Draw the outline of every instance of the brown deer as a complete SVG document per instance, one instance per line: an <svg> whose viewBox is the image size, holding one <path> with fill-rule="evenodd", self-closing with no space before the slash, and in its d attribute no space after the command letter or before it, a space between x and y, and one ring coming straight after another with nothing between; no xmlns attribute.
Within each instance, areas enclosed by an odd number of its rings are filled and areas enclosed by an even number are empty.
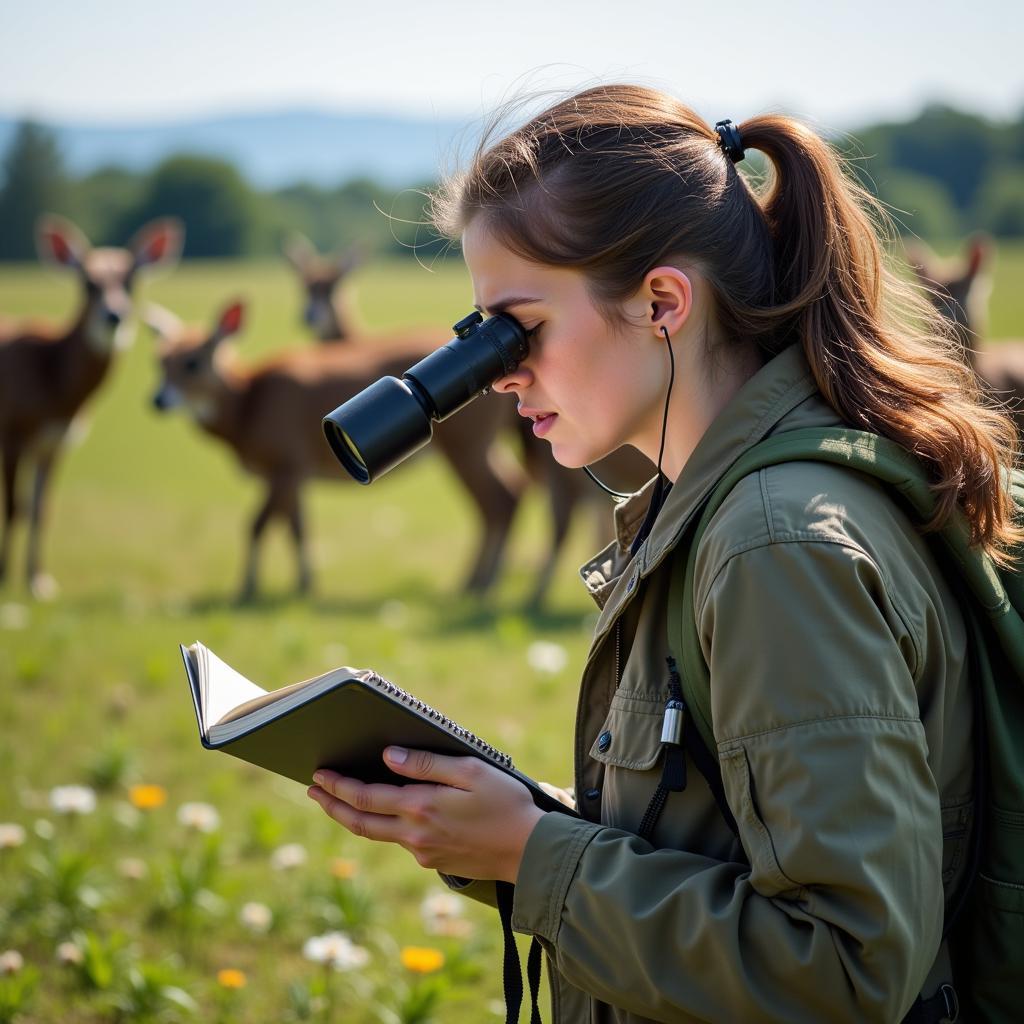
<svg viewBox="0 0 1024 1024"><path fill-rule="evenodd" d="M577 507L587 508L595 517L597 542L601 547L611 539L612 521L609 500L579 470L563 468L552 457L549 445L533 435L531 422L517 415L514 403L509 402L503 416L494 420L494 432L514 433L521 453L528 481L540 486L548 495L551 525L550 544L529 599L530 606L541 606L551 583L561 548L568 533ZM355 245L342 253L321 254L304 235L292 231L283 247L283 255L298 274L305 292L304 320L320 343L377 344L376 337L353 330L349 303L343 286L345 279L362 260L362 249ZM619 490L638 490L654 473L654 468L644 456L632 449L623 449L603 459L593 468L599 478ZM479 445L477 451L485 458L488 454L489 443ZM429 338L430 348L437 347L438 337ZM369 385L378 375L366 381Z"/></svg>
<svg viewBox="0 0 1024 1024"><path fill-rule="evenodd" d="M908 260L935 306L954 326L966 359L985 387L1015 418L1019 431L1024 432L1024 339L986 340L988 301L991 289L990 268L992 256L991 243L981 235L969 239L963 257L947 261L940 260L920 243L906 246Z"/></svg>
<svg viewBox="0 0 1024 1024"><path fill-rule="evenodd" d="M77 273L83 294L79 310L70 325L62 328L38 323L0 325L0 448L3 460L4 508L3 536L0 542L0 581L9 564L13 528L20 513L19 470L25 461L36 465L29 520L26 572L30 592L38 598L52 597L56 591L55 580L41 570L40 547L48 484L56 458L80 409L106 376L117 348L126 342L125 325L132 308L131 291L139 269L173 265L180 253L184 230L176 220L155 220L140 230L127 248L92 248L80 230L67 220L46 214L37 224L37 246L43 260Z"/></svg>
<svg viewBox="0 0 1024 1024"><path fill-rule="evenodd" d="M225 341L242 330L244 305L236 300L224 308L212 330L186 326L168 311L151 305L145 318L158 335L162 381L152 401L159 411L186 405L202 429L227 443L245 468L266 481L266 495L251 524L249 547L239 599L251 600L258 591L258 550L263 531L272 518L282 518L289 526L296 549L298 591L307 593L313 586L301 502L303 485L312 477L347 480L323 436L321 418L381 375L399 376L426 352L429 340L406 336L376 339L376 344L290 349L255 366L242 367ZM463 588L480 593L494 582L519 495L488 461L487 454L498 425L508 414L505 396L490 395L473 402L454 417L436 426L431 448L439 450L462 483L480 515L483 530L476 556Z"/></svg>

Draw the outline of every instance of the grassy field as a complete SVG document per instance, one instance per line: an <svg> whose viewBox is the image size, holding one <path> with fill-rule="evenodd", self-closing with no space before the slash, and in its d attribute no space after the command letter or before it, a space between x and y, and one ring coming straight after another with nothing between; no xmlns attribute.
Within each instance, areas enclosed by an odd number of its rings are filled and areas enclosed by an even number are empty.
<svg viewBox="0 0 1024 1024"><path fill-rule="evenodd" d="M200 748L176 644L200 639L264 687L283 685L341 663L373 666L510 752L528 773L563 784L570 778L576 679L596 614L574 573L592 545L590 522L577 523L545 613L522 608L548 534L541 500L531 496L517 520L510 561L496 593L485 602L460 598L456 588L472 550L475 524L455 482L437 460L423 459L368 488L321 483L310 488L308 514L318 585L314 598L294 599L291 550L281 531L271 531L264 552L263 599L236 608L246 529L260 492L225 450L181 415L158 415L149 404L158 379L149 332L141 330L90 407L91 431L63 460L54 489L44 560L62 587L53 603L31 604L21 578L23 538L0 599L0 821L24 826L25 842L0 851L0 951L17 948L28 966L0 983L0 1022L16 977L38 979L21 1020L41 1022L188 1018L242 1022L275 1020L416 1021L435 998L435 1018L455 1024L486 1019L500 997L500 934L494 916L468 904L462 937L429 932L419 905L439 884L400 849L360 844L328 821L297 786ZM239 346L248 359L302 340L299 288L282 264L186 264L141 291L189 320L209 321L230 296L250 301L249 326ZM362 320L377 327L437 323L440 335L473 304L468 278L454 265L435 272L404 263L370 267L356 274L355 295ZM77 300L72 282L30 266L0 271L0 311L64 316ZM991 335L1024 335L1024 248L1000 252L993 296ZM367 967L336 975L302 956L307 938L341 928L371 951ZM53 786L87 784L100 792L96 812L77 819L59 816L49 806ZM177 821L179 805L197 800L216 807L222 824L207 835ZM400 949L438 947L447 957L442 970L425 975L400 966ZM248 901L265 902L274 916L269 932L254 935L238 918ZM530 648L539 640L563 649L567 664L553 671L531 666ZM307 862L289 871L274 870L274 851L288 842L303 845ZM61 967L54 950L75 934L86 963ZM237 990L220 970L243 971L248 982ZM176 989L185 990L196 1009L175 1008ZM147 791L163 794L166 803L142 809Z"/></svg>

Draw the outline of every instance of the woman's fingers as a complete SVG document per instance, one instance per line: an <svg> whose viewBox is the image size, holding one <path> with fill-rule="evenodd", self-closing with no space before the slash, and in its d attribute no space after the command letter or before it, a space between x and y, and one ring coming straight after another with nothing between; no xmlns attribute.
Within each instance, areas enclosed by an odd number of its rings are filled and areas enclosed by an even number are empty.
<svg viewBox="0 0 1024 1024"><path fill-rule="evenodd" d="M478 758L470 756L455 756L441 755L426 751L390 746L384 750L384 761L394 773L410 778L437 783L464 790L472 789L487 766Z"/></svg>
<svg viewBox="0 0 1024 1024"><path fill-rule="evenodd" d="M324 791L348 804L356 810L367 813L390 815L400 814L403 808L402 803L404 788L386 784L368 784L346 777L325 769L319 769L314 776L314 782Z"/></svg>
<svg viewBox="0 0 1024 1024"><path fill-rule="evenodd" d="M357 836L374 840L399 843L406 827L400 818L391 815L360 810L317 785L307 789L307 795L314 799L330 817Z"/></svg>

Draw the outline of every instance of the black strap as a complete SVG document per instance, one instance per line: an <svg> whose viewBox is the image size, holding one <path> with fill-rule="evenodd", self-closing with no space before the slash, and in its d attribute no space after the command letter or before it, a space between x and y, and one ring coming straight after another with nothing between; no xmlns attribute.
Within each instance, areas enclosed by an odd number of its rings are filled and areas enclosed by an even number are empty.
<svg viewBox="0 0 1024 1024"><path fill-rule="evenodd" d="M518 1024L523 995L522 968L512 926L512 914L514 898L514 884L498 880L496 884L497 903L503 931L503 986L506 1009L506 1024ZM529 951L527 965L527 975L531 998L531 1013L530 1024L542 1024L539 1008L539 996L542 961L540 942L534 936Z"/></svg>
<svg viewBox="0 0 1024 1024"><path fill-rule="evenodd" d="M940 1024L940 1022L956 1022L959 1017L959 1003L955 989L950 984L943 984L935 994L927 999L919 996L900 1024Z"/></svg>

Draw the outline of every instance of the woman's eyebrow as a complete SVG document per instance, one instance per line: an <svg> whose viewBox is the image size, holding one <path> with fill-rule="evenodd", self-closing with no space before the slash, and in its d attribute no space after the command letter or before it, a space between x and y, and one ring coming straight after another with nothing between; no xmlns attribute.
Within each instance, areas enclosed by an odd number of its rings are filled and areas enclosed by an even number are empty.
<svg viewBox="0 0 1024 1024"><path fill-rule="evenodd" d="M482 313L486 313L489 315L496 315L505 311L509 308L515 306L531 304L535 304L543 301L542 299L531 297L514 297L506 298L495 303L493 306L486 310L478 304L474 304L474 309Z"/></svg>

